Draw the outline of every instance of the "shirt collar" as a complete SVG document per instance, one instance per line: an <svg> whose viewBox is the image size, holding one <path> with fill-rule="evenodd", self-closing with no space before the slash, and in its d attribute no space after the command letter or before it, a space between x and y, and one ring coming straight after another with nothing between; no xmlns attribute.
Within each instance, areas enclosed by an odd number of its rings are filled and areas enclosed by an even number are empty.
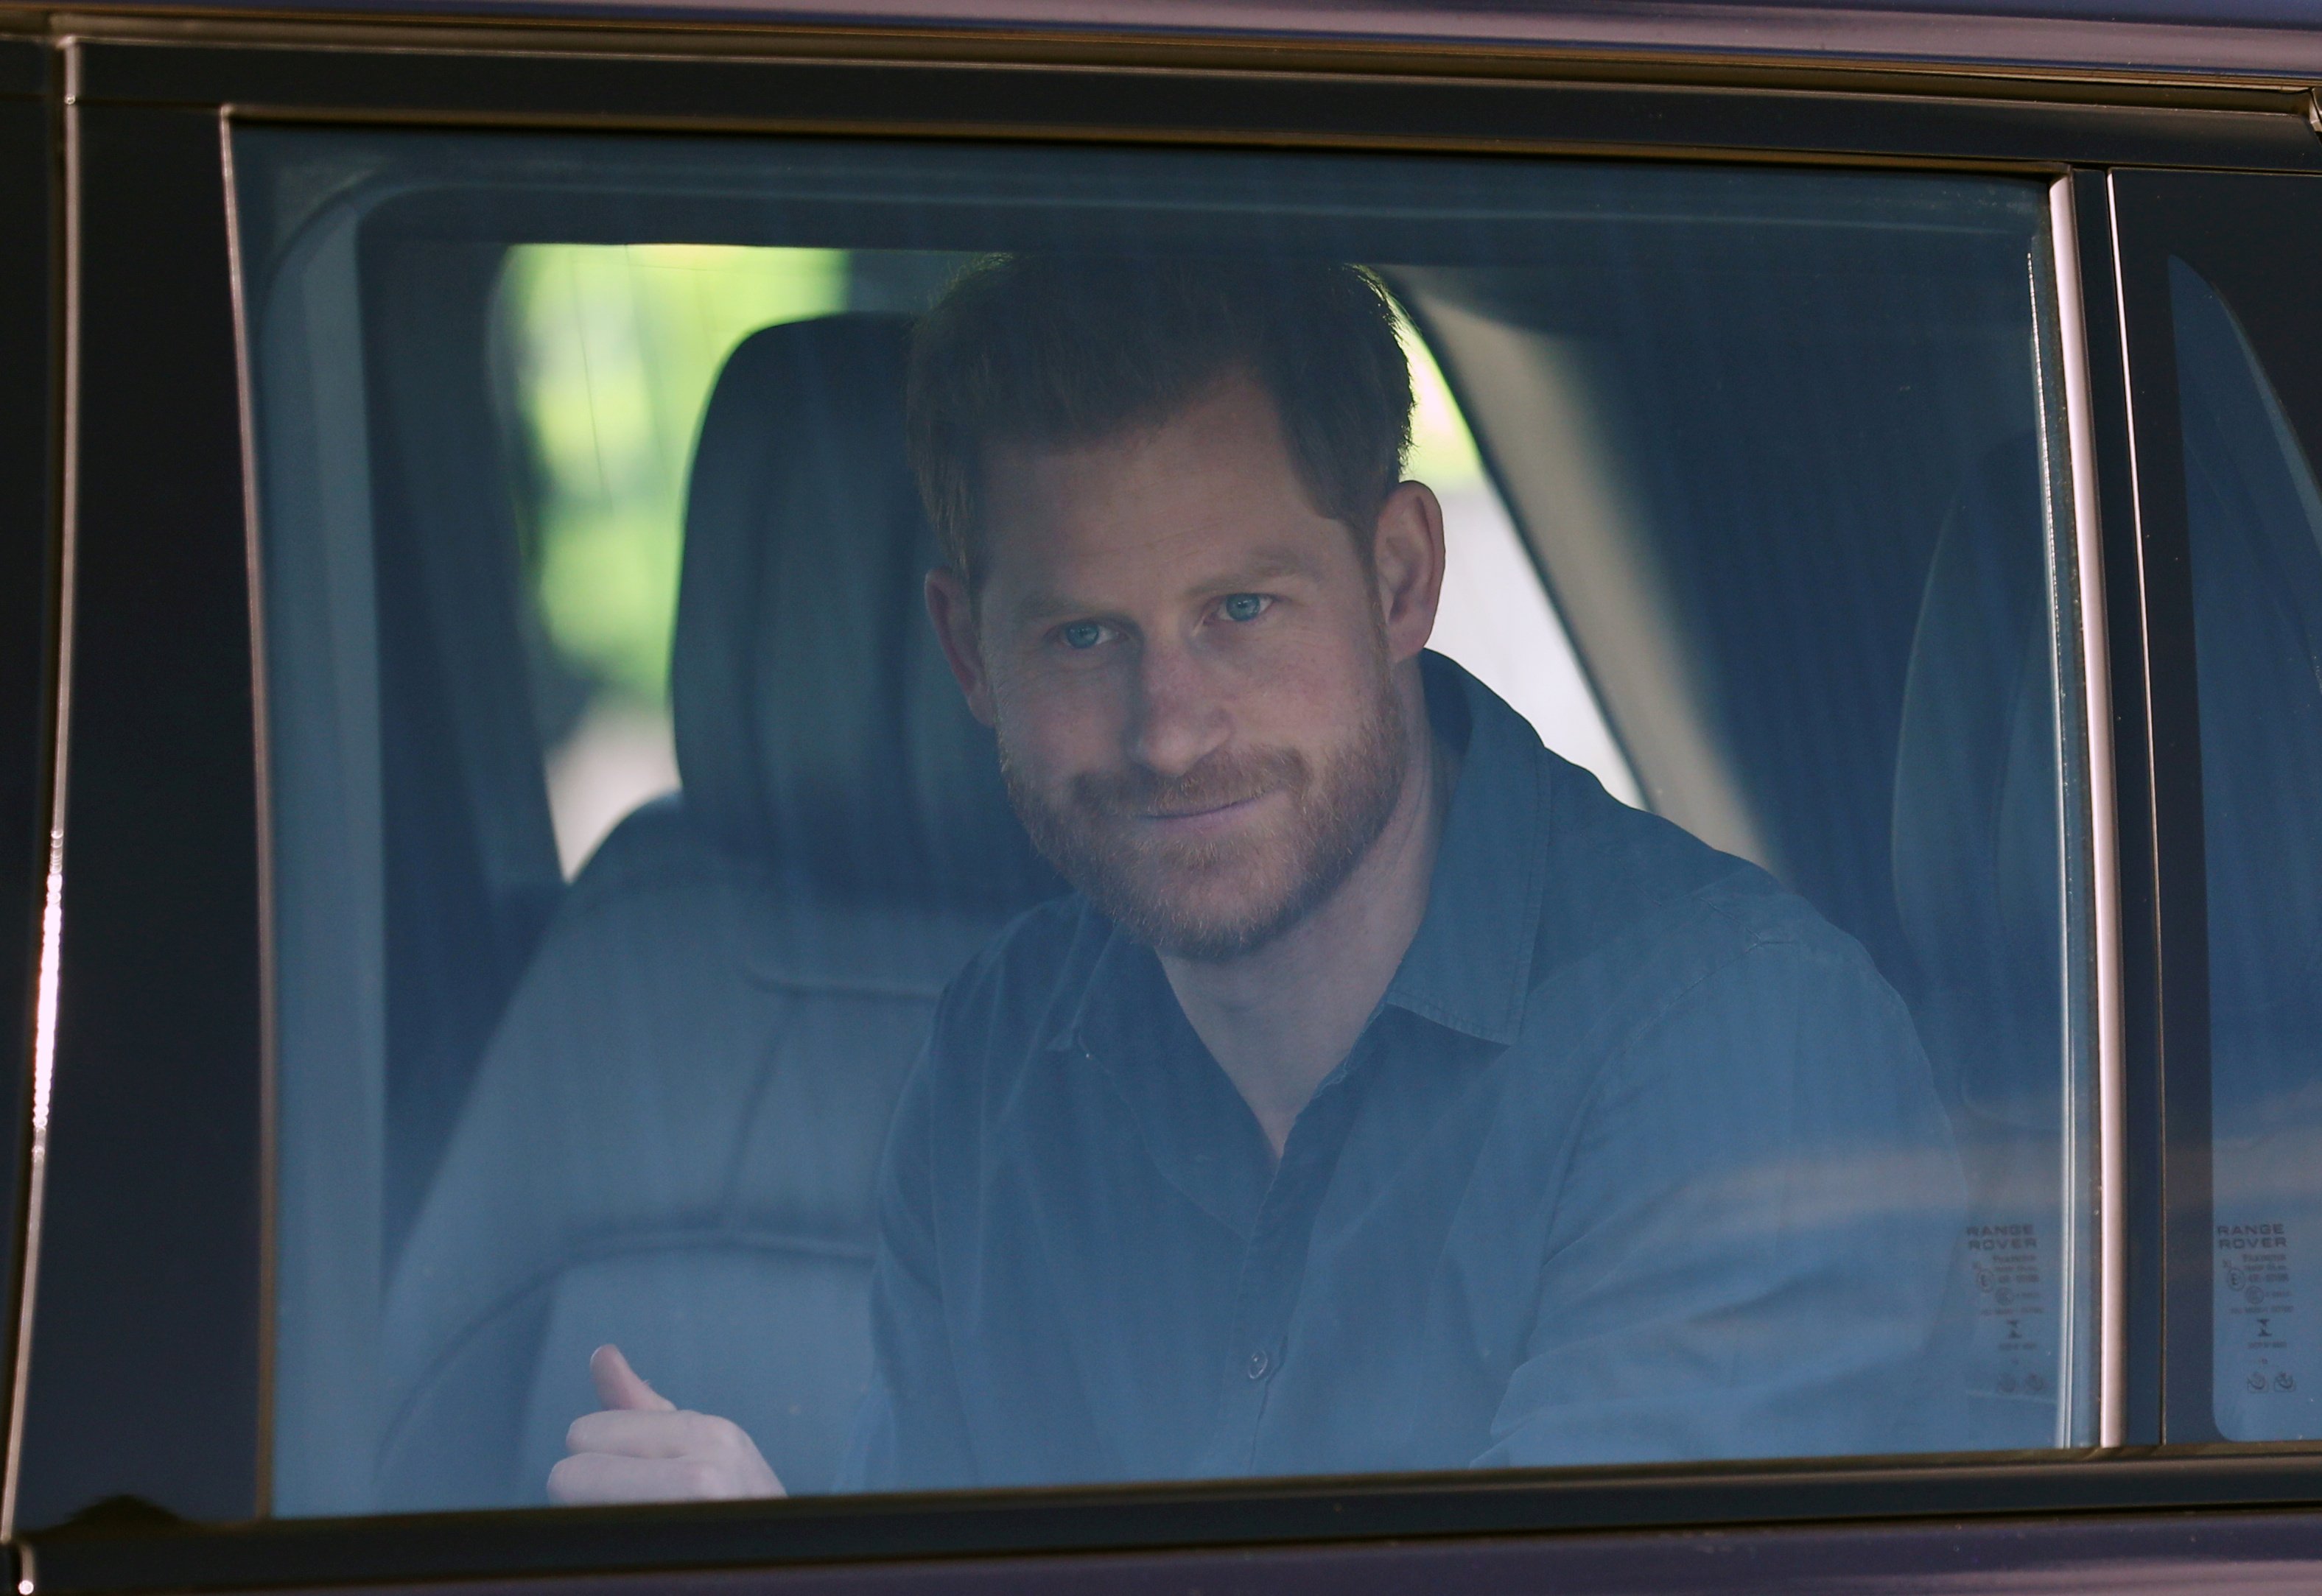
<svg viewBox="0 0 2322 1596"><path fill-rule="evenodd" d="M1455 661L1430 651L1421 657L1432 733L1462 750L1461 766L1438 847L1426 914L1381 1002L1499 1046L1513 1044L1521 1030L1548 876L1549 762L1530 724ZM1109 935L1056 1045L1102 1044L1113 1032L1145 1033L1177 1008L1152 953L1110 926Z"/></svg>
<svg viewBox="0 0 2322 1596"><path fill-rule="evenodd" d="M1528 996L1547 876L1549 765L1532 726L1491 690L1451 660L1431 652L1422 656L1422 666L1435 735L1458 746L1462 722L1466 734L1460 769L1439 844L1426 914L1382 1001L1496 1045L1511 1044L1519 1034Z"/></svg>

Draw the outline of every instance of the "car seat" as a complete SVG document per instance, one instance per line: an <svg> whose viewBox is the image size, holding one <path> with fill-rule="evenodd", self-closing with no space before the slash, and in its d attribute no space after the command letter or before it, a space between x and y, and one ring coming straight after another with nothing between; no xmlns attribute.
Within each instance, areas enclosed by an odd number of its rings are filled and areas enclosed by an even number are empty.
<svg viewBox="0 0 2322 1596"><path fill-rule="evenodd" d="M1012 913L1059 889L1008 810L989 734L967 715L922 613L920 579L937 555L904 461L901 414L909 322L856 314L769 328L741 343L720 373L692 466L671 687L681 794L644 806L617 826L577 879L495 1035L389 1286L384 1326L387 1418L377 1472L382 1509L441 1509L539 1502L570 1420L596 1406L585 1363L596 1345L616 1341L665 1396L741 1422L794 1493L827 1489L869 1371L867 1300L874 1172L891 1106L946 982Z"/></svg>

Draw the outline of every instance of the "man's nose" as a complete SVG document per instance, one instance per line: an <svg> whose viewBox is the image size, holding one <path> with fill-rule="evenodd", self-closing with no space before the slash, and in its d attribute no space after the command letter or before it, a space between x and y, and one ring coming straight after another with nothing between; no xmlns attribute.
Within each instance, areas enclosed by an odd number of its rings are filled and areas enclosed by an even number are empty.
<svg viewBox="0 0 2322 1596"><path fill-rule="evenodd" d="M1181 777L1227 740L1230 724L1224 706L1198 658L1181 643L1147 642L1140 652L1127 752L1133 761L1163 778Z"/></svg>

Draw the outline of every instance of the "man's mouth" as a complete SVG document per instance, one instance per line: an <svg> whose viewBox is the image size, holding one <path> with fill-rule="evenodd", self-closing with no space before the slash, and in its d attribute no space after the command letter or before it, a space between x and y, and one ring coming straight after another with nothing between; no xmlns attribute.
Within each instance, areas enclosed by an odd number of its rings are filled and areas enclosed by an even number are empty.
<svg viewBox="0 0 2322 1596"><path fill-rule="evenodd" d="M1235 824L1270 795L1262 792L1220 802L1178 808L1146 810L1139 817L1168 835L1194 835L1206 834Z"/></svg>

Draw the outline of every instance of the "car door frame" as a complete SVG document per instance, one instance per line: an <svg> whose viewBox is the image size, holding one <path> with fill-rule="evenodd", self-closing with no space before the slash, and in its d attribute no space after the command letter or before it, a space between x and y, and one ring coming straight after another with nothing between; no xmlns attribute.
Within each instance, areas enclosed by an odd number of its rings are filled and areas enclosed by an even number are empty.
<svg viewBox="0 0 2322 1596"><path fill-rule="evenodd" d="M32 1228L26 1217L32 1150L45 1113L34 1097L35 1064L49 1041L40 999L57 949L44 934L53 905L51 823L55 796L55 654L59 603L60 363L57 343L62 325L59 156L50 80L56 57L39 39L0 34L0 215L9 222L0 228L0 1099L13 1105L0 1144L9 1178L0 1183L0 1232L12 1306L23 1303L27 1265L21 1241ZM13 1436L22 1391L13 1377L0 1387L0 1433ZM0 1318L0 1357L13 1373L22 1317L14 1311Z"/></svg>

